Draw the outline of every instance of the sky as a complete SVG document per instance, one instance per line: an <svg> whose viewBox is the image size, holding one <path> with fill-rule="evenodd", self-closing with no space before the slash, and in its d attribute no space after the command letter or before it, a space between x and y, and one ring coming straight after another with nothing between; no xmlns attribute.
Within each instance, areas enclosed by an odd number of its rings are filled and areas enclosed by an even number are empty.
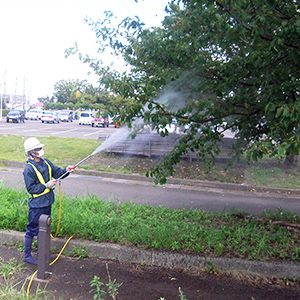
<svg viewBox="0 0 300 300"><path fill-rule="evenodd" d="M64 50L71 47L77 42L80 52L87 54L91 57L96 56L97 47L95 34L84 20L87 16L95 20L104 19L104 11L112 11L121 22L126 16L133 17L137 15L148 27L161 25L161 22L166 14L164 10L170 0L141 0L137 3L133 0L11 0L0 0L0 37L1 41L0 54L0 94L26 95L31 104L36 103L38 97L52 97L54 84L60 80L85 79L96 85L96 76L86 74L92 70L79 61L76 56L65 58Z"/></svg>

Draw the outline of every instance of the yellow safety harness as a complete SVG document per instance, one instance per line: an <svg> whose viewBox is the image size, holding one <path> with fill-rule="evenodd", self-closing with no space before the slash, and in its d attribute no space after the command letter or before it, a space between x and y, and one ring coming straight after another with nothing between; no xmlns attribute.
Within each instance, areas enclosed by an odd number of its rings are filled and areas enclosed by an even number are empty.
<svg viewBox="0 0 300 300"><path fill-rule="evenodd" d="M38 170L32 163L28 162L28 164L32 166L35 171L38 178L41 184L45 185L45 181L42 175ZM51 189L47 188L46 188L43 193L39 194L32 194L32 197L35 198L39 197L46 194L50 192ZM47 165L48 165L49 173L49 180L53 179L52 178L52 171L51 167L47 161L45 160L44 160Z"/></svg>
<svg viewBox="0 0 300 300"><path fill-rule="evenodd" d="M59 180L59 214L57 230L55 236L53 236L50 232L51 237L54 238L58 235L59 228L60 224L61 214L61 180ZM45 181L42 175L32 163L28 162L33 168L34 169L41 184L45 184ZM50 192L50 188L46 188L44 192L40 194L32 194L32 197L35 198L41 196ZM48 165L49 173L49 180L53 179L52 178L52 171L51 167L47 161L45 160L44 160L47 165ZM55 187L51 188L54 189Z"/></svg>

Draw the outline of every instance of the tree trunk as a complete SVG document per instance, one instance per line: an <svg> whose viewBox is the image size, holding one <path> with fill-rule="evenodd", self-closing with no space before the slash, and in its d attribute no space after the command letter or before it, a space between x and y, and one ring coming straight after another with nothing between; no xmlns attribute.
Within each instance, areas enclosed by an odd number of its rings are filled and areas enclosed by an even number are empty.
<svg viewBox="0 0 300 300"><path fill-rule="evenodd" d="M295 168L300 166L300 159L298 155L291 154L291 155L286 156L284 163L284 167L288 169Z"/></svg>

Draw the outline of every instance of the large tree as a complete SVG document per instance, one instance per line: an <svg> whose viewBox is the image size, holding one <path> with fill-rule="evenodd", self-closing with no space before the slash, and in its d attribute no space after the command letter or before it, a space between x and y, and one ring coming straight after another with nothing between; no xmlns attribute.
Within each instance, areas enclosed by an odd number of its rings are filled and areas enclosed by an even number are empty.
<svg viewBox="0 0 300 300"><path fill-rule="evenodd" d="M54 95L59 103L67 104L70 103L76 104L78 97L78 93L81 95L86 95L86 96L89 100L90 103L95 103L96 101L96 96L100 94L100 89L98 88L92 87L94 86L86 81L88 80L61 80L57 82L56 82L54 86L55 91Z"/></svg>
<svg viewBox="0 0 300 300"><path fill-rule="evenodd" d="M249 150L249 159L256 160L266 154L288 155L299 154L299 123L300 115L299 100L300 32L299 3L295 0L225 0L221 1L205 0L183 0L172 2L166 10L167 14L161 27L147 28L137 19L126 18L116 27L111 27L112 13L106 13L106 19L96 21L86 20L94 31L103 50L111 48L116 55L123 56L128 65L127 72L119 72L101 64L99 60L80 55L81 60L90 65L100 77L101 82L112 91L132 100L132 104L118 112L123 123L131 124L134 117L140 117L163 135L168 133L162 129L174 119L185 128L185 133L163 164L151 170L150 174L163 184L166 177L173 172L173 165L179 162L182 155L190 150L199 153L199 157L210 163L214 161L214 156L219 150L217 142L221 141L223 130L230 129L236 132L235 151L241 154L241 144Z"/></svg>

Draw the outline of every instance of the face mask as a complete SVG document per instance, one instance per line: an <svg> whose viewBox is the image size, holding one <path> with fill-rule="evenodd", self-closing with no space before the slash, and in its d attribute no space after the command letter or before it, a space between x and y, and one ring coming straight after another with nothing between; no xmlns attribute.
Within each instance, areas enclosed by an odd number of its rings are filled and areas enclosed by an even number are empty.
<svg viewBox="0 0 300 300"><path fill-rule="evenodd" d="M38 154L35 156L39 158L43 157L44 153L44 151L42 148L39 152L38 150Z"/></svg>

